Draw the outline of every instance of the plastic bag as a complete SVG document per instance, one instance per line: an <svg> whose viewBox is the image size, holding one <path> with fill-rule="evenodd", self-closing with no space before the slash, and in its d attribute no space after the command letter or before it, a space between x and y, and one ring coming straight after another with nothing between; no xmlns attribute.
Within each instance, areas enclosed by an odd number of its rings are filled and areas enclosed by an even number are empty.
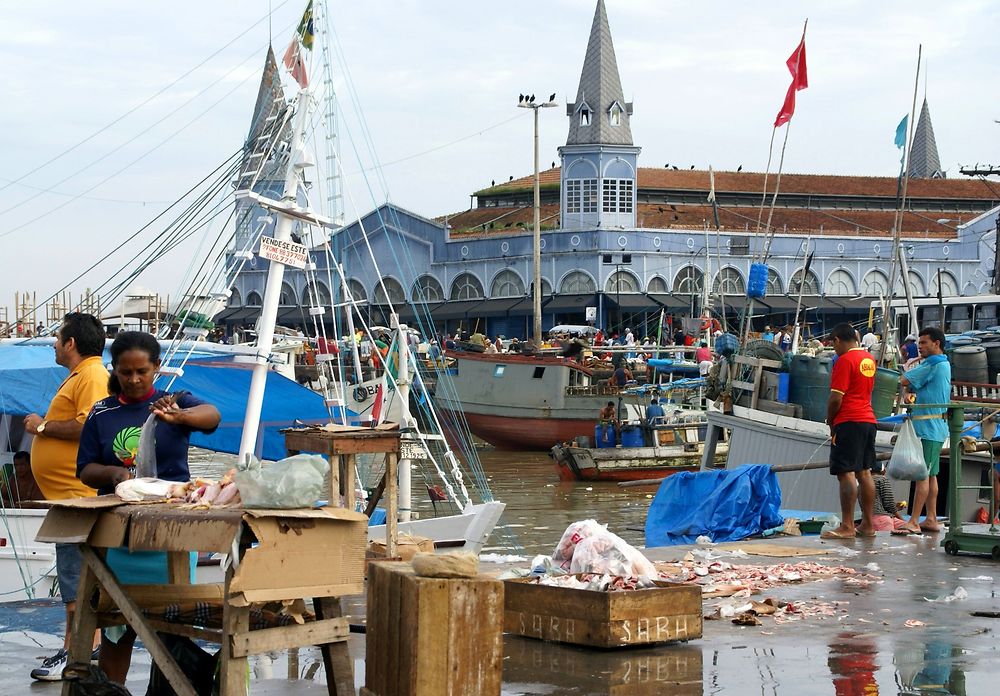
<svg viewBox="0 0 1000 696"><path fill-rule="evenodd" d="M584 539L594 534L606 531L605 527L592 518L570 524L562 536L552 556L552 561L564 570L569 570L577 544Z"/></svg>
<svg viewBox="0 0 1000 696"><path fill-rule="evenodd" d="M905 420L897 438L887 469L888 476L897 480L920 481L927 479L928 475L928 469L924 460L922 444L916 434L911 420Z"/></svg>
<svg viewBox="0 0 1000 696"><path fill-rule="evenodd" d="M654 566L643 554L616 535L604 528L576 544L570 568L571 573L587 573L606 574L625 577L657 577L657 572Z"/></svg>
<svg viewBox="0 0 1000 696"><path fill-rule="evenodd" d="M254 458L238 468L235 477L244 508L272 508L285 509L311 507L320 499L325 497L324 478L329 468L328 462L319 455L299 454L265 466Z"/></svg>

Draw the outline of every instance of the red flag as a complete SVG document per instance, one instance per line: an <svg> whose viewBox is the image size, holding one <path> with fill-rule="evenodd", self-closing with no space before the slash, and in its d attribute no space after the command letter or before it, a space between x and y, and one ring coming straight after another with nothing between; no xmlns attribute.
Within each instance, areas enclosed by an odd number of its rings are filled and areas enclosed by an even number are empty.
<svg viewBox="0 0 1000 696"><path fill-rule="evenodd" d="M790 121L794 113L796 92L808 87L805 40L804 35L798 46L787 60L786 64L792 76L792 81L789 87L783 104L776 118L774 126L776 128Z"/></svg>
<svg viewBox="0 0 1000 696"><path fill-rule="evenodd" d="M298 34L296 34L285 53L283 59L284 64L301 88L305 89L308 85L308 78L305 64L302 58L301 51L301 47Z"/></svg>

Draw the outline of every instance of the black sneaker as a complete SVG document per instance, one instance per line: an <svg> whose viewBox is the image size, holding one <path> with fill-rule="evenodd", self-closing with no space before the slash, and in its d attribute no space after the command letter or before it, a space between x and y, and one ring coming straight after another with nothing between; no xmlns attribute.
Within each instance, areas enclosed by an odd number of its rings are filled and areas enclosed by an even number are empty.
<svg viewBox="0 0 1000 696"><path fill-rule="evenodd" d="M66 667L68 660L68 653L66 649L61 649L55 654L43 660L41 667L33 669L30 674L31 678L43 681L58 681L62 680L63 669Z"/></svg>

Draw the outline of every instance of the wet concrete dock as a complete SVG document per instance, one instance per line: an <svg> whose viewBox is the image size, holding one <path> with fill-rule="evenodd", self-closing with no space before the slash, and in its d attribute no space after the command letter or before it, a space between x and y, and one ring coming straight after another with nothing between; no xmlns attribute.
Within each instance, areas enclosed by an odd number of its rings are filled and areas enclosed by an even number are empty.
<svg viewBox="0 0 1000 696"><path fill-rule="evenodd" d="M880 533L877 538L827 542L811 536L765 542L825 550L824 556L777 558L756 555L745 558L726 558L727 562L762 565L801 561L848 566L874 575L877 581L862 587L840 579L781 585L754 597L837 603L836 615L777 625L768 617L761 617L762 626L736 626L728 620L706 621L703 639L685 644L612 651L597 651L504 636L504 694L659 694L674 695L713 694L953 694L957 696L991 693L1000 679L999 619L972 617L973 611L1000 612L996 574L999 564L985 557L945 555L936 536L894 537ZM32 683L27 672L59 645L62 628L62 607L51 600L0 605L0 694L58 694L59 684ZM252 694L316 694L324 692L318 652L304 649L290 661L287 654L258 657L253 664ZM128 685L135 694L144 693L150 658L138 649ZM364 637L354 634L350 642L359 687L364 681ZM691 547L651 549L646 554L654 561L680 560ZM968 598L949 602L927 601L952 595L957 587L965 588ZM358 597L349 604L352 614L363 612L363 602ZM720 600L704 600L706 614ZM484 572L503 568L484 563ZM715 547L724 550L739 547L739 543ZM918 621L924 624L907 628L906 621ZM864 570L873 562L879 571Z"/></svg>

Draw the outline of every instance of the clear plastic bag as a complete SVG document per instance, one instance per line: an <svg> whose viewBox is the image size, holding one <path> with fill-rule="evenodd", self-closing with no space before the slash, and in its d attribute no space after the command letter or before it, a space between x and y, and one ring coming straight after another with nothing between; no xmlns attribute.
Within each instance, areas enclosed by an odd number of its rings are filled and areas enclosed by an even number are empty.
<svg viewBox="0 0 1000 696"><path fill-rule="evenodd" d="M577 544L584 539L596 533L605 532L606 528L595 520L589 519L576 522L569 525L562 536L552 556L552 561L564 570L569 570Z"/></svg>
<svg viewBox="0 0 1000 696"><path fill-rule="evenodd" d="M151 413L142 426L135 461L137 478L154 478L158 475L156 452L156 439L155 435L157 420L155 414Z"/></svg>
<svg viewBox="0 0 1000 696"><path fill-rule="evenodd" d="M583 539L576 544L570 568L570 573L593 573L627 577L657 577L657 572L654 566L643 554L616 535L602 528L601 530Z"/></svg>
<svg viewBox="0 0 1000 696"><path fill-rule="evenodd" d="M253 457L248 463L237 468L235 478L244 508L272 508L285 509L311 507L320 499L325 497L324 478L329 468L328 462L319 455L299 454L265 466Z"/></svg>
<svg viewBox="0 0 1000 696"><path fill-rule="evenodd" d="M928 470L924 460L922 444L915 431L911 420L907 419L904 423L896 440L887 469L888 476L897 480L916 481L925 480L928 476Z"/></svg>

